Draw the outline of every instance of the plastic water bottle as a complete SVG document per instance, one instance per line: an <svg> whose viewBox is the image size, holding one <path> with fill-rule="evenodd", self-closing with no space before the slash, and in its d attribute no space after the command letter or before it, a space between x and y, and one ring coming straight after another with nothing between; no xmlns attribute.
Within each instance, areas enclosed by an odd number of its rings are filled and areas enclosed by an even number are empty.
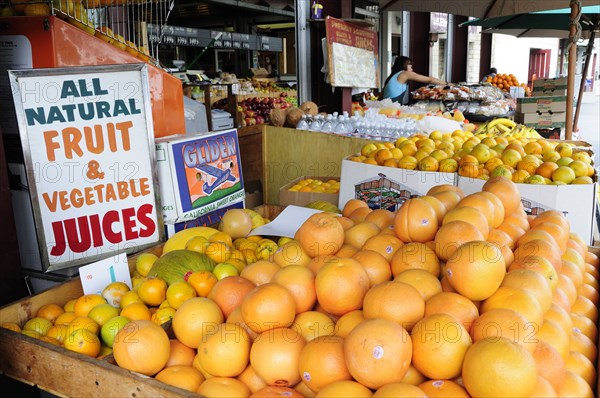
<svg viewBox="0 0 600 398"><path fill-rule="evenodd" d="M323 116L321 115L317 115L312 123L311 122L310 129L311 131L315 131L319 132L322 131L322 127L324 122L323 120Z"/></svg>
<svg viewBox="0 0 600 398"><path fill-rule="evenodd" d="M309 124L306 115L302 115L302 116L296 127L296 129L301 130L308 130L309 128Z"/></svg>
<svg viewBox="0 0 600 398"><path fill-rule="evenodd" d="M336 124L335 125L334 119L332 115L327 115L326 119L321 129L322 132L326 132L329 133L334 132Z"/></svg>

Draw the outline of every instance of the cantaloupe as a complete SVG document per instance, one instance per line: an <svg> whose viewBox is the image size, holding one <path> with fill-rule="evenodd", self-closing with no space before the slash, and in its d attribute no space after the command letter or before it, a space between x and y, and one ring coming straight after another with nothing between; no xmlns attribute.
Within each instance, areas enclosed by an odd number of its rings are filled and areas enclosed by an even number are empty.
<svg viewBox="0 0 600 398"><path fill-rule="evenodd" d="M212 271L216 264L212 259L201 253L190 250L175 250L167 253L157 259L148 273L148 277L158 277L164 280L169 285L179 281L185 281L190 274L197 271Z"/></svg>

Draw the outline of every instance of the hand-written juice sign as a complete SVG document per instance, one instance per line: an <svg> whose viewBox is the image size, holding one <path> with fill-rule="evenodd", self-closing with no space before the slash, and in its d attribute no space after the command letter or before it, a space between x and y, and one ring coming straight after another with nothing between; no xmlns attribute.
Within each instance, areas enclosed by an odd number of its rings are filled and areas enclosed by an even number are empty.
<svg viewBox="0 0 600 398"><path fill-rule="evenodd" d="M19 76L19 72L11 72L14 90L14 98L20 117L20 131L28 169L29 183L36 212L36 221L42 254L48 269L64 268L112 256L117 252L143 247L156 242L162 237L157 218L157 205L153 178L152 123L146 111L149 96L143 80L142 66L132 71L134 65L123 65L125 70L114 70L109 73L76 73L83 68L72 68L69 73L51 75L30 73Z"/></svg>

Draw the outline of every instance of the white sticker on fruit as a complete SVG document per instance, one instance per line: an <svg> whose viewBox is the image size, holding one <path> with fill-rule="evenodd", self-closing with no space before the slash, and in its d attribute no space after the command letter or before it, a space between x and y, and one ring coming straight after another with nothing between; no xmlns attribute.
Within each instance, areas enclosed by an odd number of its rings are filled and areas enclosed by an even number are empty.
<svg viewBox="0 0 600 398"><path fill-rule="evenodd" d="M384 350L383 347L379 346L375 346L377 347L374 347L372 354L375 359L380 359L382 358L384 354Z"/></svg>
<svg viewBox="0 0 600 398"><path fill-rule="evenodd" d="M80 277L84 294L101 294L103 289L112 282L124 282L131 288L132 286L127 259L126 253L122 253L116 256L101 260L79 268Z"/></svg>

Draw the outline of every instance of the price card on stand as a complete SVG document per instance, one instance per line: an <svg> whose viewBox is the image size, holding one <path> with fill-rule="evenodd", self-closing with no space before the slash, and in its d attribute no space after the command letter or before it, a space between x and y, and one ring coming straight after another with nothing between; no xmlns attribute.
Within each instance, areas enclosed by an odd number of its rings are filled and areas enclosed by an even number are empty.
<svg viewBox="0 0 600 398"><path fill-rule="evenodd" d="M118 255L84 266L79 269L82 286L84 294L100 294L105 287L111 283L116 282L123 282L127 284L131 290L132 286L127 259L125 252Z"/></svg>

